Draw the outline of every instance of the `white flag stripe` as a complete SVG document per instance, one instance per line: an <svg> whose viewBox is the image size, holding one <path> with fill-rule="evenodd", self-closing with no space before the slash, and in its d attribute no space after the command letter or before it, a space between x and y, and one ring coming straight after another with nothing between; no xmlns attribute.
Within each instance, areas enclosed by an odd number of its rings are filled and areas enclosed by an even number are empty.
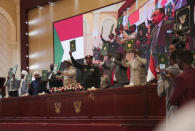
<svg viewBox="0 0 195 131"><path fill-rule="evenodd" d="M148 82L154 79L155 79L155 77L151 71L150 68L148 68L147 81Z"/></svg>
<svg viewBox="0 0 195 131"><path fill-rule="evenodd" d="M74 58L76 59L80 59L84 58L84 42L83 35L82 37L78 37L76 38L63 41L61 43L64 50L64 52L61 62L65 60L70 59L69 55L70 47L70 41L74 40L75 39L76 41L76 51L72 53Z"/></svg>

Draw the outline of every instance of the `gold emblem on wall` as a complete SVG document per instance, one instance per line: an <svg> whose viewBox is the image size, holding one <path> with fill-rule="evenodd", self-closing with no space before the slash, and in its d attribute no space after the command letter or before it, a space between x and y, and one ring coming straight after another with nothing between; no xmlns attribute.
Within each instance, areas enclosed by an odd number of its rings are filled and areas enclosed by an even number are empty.
<svg viewBox="0 0 195 131"><path fill-rule="evenodd" d="M80 113L81 111L81 105L82 105L81 101L77 100L79 101L74 101L74 107L75 113Z"/></svg>
<svg viewBox="0 0 195 131"><path fill-rule="evenodd" d="M165 59L164 61L164 58L161 58L161 62L164 63Z"/></svg>
<svg viewBox="0 0 195 131"><path fill-rule="evenodd" d="M61 110L61 102L56 102L54 103L55 107L55 110L56 114L60 114Z"/></svg>

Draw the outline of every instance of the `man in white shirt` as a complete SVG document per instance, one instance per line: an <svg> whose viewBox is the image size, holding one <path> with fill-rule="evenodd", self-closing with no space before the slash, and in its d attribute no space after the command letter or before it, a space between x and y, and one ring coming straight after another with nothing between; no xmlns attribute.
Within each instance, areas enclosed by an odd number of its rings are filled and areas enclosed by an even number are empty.
<svg viewBox="0 0 195 131"><path fill-rule="evenodd" d="M18 88L17 79L15 78L15 74L12 74L12 78L8 77L8 79L6 83L5 84L6 88L7 87L8 96L10 97L14 97L18 96Z"/></svg>
<svg viewBox="0 0 195 131"><path fill-rule="evenodd" d="M176 57L177 53L175 50L174 53L173 51L170 57L170 63L169 67L168 67L163 71L161 71L161 74L159 79L158 80L157 93L159 97L165 96L166 98L166 118L169 119L175 112L177 108L177 106L171 105L170 100L170 98L174 88L175 82L176 77L180 75L180 71L176 61Z"/></svg>
<svg viewBox="0 0 195 131"><path fill-rule="evenodd" d="M26 80L26 75L27 77L28 72L24 70L22 70L21 75L21 80L18 80L18 88L19 86L18 92L18 96L28 95L28 86L25 80Z"/></svg>

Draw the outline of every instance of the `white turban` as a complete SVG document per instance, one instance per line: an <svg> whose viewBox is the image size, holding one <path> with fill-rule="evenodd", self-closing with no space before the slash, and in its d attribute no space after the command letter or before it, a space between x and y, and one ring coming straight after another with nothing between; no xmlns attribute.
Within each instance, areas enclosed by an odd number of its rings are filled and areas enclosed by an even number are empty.
<svg viewBox="0 0 195 131"><path fill-rule="evenodd" d="M21 74L25 75L25 76L29 73L25 70L22 70Z"/></svg>
<svg viewBox="0 0 195 131"><path fill-rule="evenodd" d="M38 71L36 71L32 74L35 75L40 75L40 72Z"/></svg>

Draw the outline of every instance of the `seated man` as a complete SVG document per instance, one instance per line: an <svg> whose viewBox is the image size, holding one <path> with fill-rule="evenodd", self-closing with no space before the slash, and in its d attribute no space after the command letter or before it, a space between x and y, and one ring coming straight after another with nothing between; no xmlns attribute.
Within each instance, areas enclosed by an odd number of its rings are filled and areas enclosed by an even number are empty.
<svg viewBox="0 0 195 131"><path fill-rule="evenodd" d="M73 58L72 53L72 51L70 51L69 54L71 58L71 60L74 66L75 67L81 70L81 80L80 84L85 88L86 91L88 87L89 88L93 87L97 88L100 88L100 71L99 67L95 65L92 62L93 58L94 57L90 55L86 56L85 55L86 64L83 64L83 65L76 62L77 61Z"/></svg>
<svg viewBox="0 0 195 131"><path fill-rule="evenodd" d="M35 70L34 75L35 80L32 81L29 89L29 94L32 95L38 95L40 93L44 93L42 92L49 93L49 91L46 87L46 83L41 80L40 74L37 70L36 72Z"/></svg>

